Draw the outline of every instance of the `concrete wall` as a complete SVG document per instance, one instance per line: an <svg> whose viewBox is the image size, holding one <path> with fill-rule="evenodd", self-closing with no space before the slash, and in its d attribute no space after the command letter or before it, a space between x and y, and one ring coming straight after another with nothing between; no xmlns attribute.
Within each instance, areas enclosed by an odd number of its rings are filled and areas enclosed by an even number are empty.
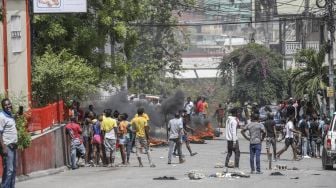
<svg viewBox="0 0 336 188"><path fill-rule="evenodd" d="M28 69L27 52L27 33L26 10L26 0L7 0L6 14L7 32L7 45L8 51L7 55L8 63L8 87L9 96L17 98L17 97L24 98L21 105L28 106L28 83L28 74L27 67ZM0 94L5 92L4 82L5 84L4 73L4 56L3 45L4 47L3 38L3 33L2 24L1 23L0 32L0 59ZM12 16L18 16L20 20L13 23ZM15 36L20 35L18 42L14 43ZM18 48L14 50L14 47L19 47L19 51ZM17 31L15 33L16 35L13 34L13 31Z"/></svg>
<svg viewBox="0 0 336 188"><path fill-rule="evenodd" d="M13 0L11 1L7 1L7 20L8 24L7 28L8 48L8 66L9 94L16 96L22 96L22 95L26 97L28 94L28 88L27 83L28 85L27 64L27 51L26 20L26 11L25 0ZM11 34L11 29L12 25L11 18L14 14L20 16L21 26L21 41L20 43L22 51L20 52L13 53L13 46Z"/></svg>
<svg viewBox="0 0 336 188"><path fill-rule="evenodd" d="M30 173L45 170L62 167L66 165L69 160L69 156L66 154L69 150L69 148L66 140L64 126L61 126L46 132L34 138L33 139L30 147L24 150L18 150L17 167L17 175L29 175ZM2 164L0 159L0 177L2 174Z"/></svg>

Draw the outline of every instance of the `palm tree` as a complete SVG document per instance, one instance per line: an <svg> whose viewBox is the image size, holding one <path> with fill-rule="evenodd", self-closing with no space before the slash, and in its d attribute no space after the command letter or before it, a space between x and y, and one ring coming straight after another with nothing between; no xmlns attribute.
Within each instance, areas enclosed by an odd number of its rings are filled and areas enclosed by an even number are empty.
<svg viewBox="0 0 336 188"><path fill-rule="evenodd" d="M298 52L295 56L295 60L301 64L301 67L293 70L290 77L291 81L295 84L294 89L297 96L301 96L308 95L309 99L316 109L320 109L320 105L318 101L318 92L322 90L323 91L325 90L328 82L328 77L327 79L328 71L328 67L323 65L325 58L325 48L322 48L318 53L313 49L303 49Z"/></svg>

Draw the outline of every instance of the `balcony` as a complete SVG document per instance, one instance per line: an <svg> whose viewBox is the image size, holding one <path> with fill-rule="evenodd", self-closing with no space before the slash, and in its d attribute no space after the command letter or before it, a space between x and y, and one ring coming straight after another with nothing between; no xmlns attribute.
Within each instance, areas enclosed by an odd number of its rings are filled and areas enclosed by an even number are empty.
<svg viewBox="0 0 336 188"><path fill-rule="evenodd" d="M301 42L286 42L285 49L285 55L293 55L298 51L302 49L302 47ZM311 48L317 51L319 50L319 47L320 45L318 41L308 41L306 45L306 48Z"/></svg>

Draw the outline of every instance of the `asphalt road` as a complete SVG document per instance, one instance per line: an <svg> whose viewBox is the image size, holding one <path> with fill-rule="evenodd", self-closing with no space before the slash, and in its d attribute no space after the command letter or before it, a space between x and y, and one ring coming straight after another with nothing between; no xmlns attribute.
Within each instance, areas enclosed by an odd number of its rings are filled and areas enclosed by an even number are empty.
<svg viewBox="0 0 336 188"><path fill-rule="evenodd" d="M268 164L266 155L262 155L261 160L262 175L258 175L252 174L250 178L210 178L209 176L218 172L222 172L223 168L215 168L216 163L224 163L224 159L226 155L226 142L222 135L219 139L209 141L205 144L192 144L191 148L199 154L193 157L186 155L186 163L182 164L178 164L178 158L174 159L171 165L167 164L168 147L153 148L152 155L157 168L150 168L146 156L143 156L143 162L145 167L141 168L137 167L137 163L135 155L131 155L131 165L127 167L106 168L102 167L91 167L81 168L77 170L68 170L61 173L40 178L31 179L26 181L18 182L15 187L20 188L87 188L98 187L102 188L109 187L135 187L157 188L186 187L223 187L227 186L234 187L250 187L248 188L269 186L274 187L302 187L306 188L315 187L336 187L336 169L329 171L322 170L321 163L321 159L303 159L299 161L292 161L292 152L289 148L274 165L286 165L288 169L295 167L299 170L267 170ZM250 171L248 150L249 142L240 137L240 144L241 154L239 171L249 174ZM206 178L199 180L190 180L185 173L191 170L196 170L206 175ZM164 176L173 176L178 180L154 180L152 179ZM281 172L285 176L271 176L271 172ZM117 163L122 162L118 153L117 158ZM186 146L183 146L183 152L187 154ZM278 143L278 148L283 147L283 143ZM266 153L265 144L263 144L263 153ZM236 171L233 169L229 169L229 172Z"/></svg>

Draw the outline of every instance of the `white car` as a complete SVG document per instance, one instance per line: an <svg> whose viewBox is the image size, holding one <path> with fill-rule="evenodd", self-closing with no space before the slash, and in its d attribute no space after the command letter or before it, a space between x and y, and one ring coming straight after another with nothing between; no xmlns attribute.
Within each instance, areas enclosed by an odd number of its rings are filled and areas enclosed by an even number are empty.
<svg viewBox="0 0 336 188"><path fill-rule="evenodd" d="M333 166L336 162L336 113L335 111L331 124L327 133L323 141L324 142L323 146L322 155L322 163L323 169L328 170L334 169L333 168Z"/></svg>

